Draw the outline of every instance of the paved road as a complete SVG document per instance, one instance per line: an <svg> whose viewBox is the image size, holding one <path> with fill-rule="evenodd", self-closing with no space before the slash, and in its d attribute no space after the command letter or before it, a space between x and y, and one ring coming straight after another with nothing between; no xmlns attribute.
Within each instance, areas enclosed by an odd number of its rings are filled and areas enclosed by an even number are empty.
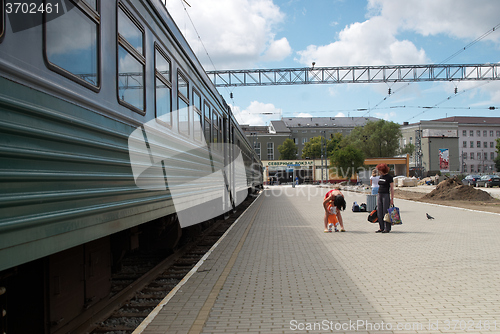
<svg viewBox="0 0 500 334"><path fill-rule="evenodd" d="M428 333L500 333L500 215L396 199L396 205L400 207L403 225L393 227L393 232L386 234L374 233L378 226L367 222L365 213L344 212L347 233L323 233L323 210L320 205L326 189L310 186L278 186L267 189L230 231L220 244L149 325L144 333ZM349 208L354 201L364 202L364 194L345 192ZM427 220L424 213L429 213L435 220Z"/></svg>

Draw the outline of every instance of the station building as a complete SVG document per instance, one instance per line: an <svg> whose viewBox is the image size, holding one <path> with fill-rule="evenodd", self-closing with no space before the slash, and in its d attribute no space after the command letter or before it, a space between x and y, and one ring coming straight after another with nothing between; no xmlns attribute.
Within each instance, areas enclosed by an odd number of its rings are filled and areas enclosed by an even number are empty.
<svg viewBox="0 0 500 334"><path fill-rule="evenodd" d="M280 120L270 122L269 126L258 126L240 125L262 161L265 169L264 181L275 182L292 182L294 171L300 183L327 181L333 178L328 172L329 163L328 159L311 159L307 157L302 158L302 151L306 143L314 137L322 136L328 139L332 138L334 134L340 133L346 137L356 126L363 126L369 121L376 121L380 119L372 117L287 117ZM297 146L298 150L296 159L288 161L279 160L280 156L278 148L288 138L292 139Z"/></svg>
<svg viewBox="0 0 500 334"><path fill-rule="evenodd" d="M494 160L497 156L496 147L496 139L500 137L500 117L478 117L456 116L410 124L404 123L401 128L403 136L399 145L403 147L409 143L415 144L416 150L410 157L410 167L422 170L431 174L439 171L444 172L477 173L492 173L496 172Z"/></svg>
<svg viewBox="0 0 500 334"><path fill-rule="evenodd" d="M476 117L456 116L433 120L423 120L417 123L410 124L406 122L401 126L402 136L400 143L401 148L411 144L415 145L415 152L409 156L409 167L418 176L434 175L438 172L475 173L495 173L495 167L494 160L497 156L496 147L496 139L500 137L500 117ZM369 121L378 121L373 117L288 117L275 121L271 121L268 126L257 126L241 125L249 141L253 145L265 168L264 180L275 181L280 178L282 182L292 182L294 171L300 183L332 180L332 176L328 172L329 162L325 159L310 159L306 157L302 158L302 151L306 142L314 137L321 136L329 139L336 133L347 135L357 126L363 126ZM297 146L298 150L296 159L288 161L280 160L278 148L288 138L292 139ZM404 167L400 168L399 173L404 175Z"/></svg>

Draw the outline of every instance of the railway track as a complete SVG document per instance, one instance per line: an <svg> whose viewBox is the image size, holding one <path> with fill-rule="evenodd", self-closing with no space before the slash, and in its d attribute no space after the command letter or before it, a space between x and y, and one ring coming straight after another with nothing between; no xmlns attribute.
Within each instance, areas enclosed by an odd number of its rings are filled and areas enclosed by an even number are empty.
<svg viewBox="0 0 500 334"><path fill-rule="evenodd" d="M255 200L256 196L250 196L226 219L217 220L207 228L198 236L183 245L173 254L164 259L159 259L157 254L141 254L128 258L120 272L113 275L112 282L113 295L106 304L102 304L93 309L86 310L89 319L75 331L96 334L128 334L133 332L136 328L163 299L184 277L190 271L236 220L247 207Z"/></svg>

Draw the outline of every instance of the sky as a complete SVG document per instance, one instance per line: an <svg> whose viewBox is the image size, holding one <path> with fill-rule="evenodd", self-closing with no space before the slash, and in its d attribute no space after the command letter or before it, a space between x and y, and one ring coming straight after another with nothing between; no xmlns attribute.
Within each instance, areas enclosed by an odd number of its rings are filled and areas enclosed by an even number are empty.
<svg viewBox="0 0 500 334"><path fill-rule="evenodd" d="M497 63L500 59L500 0L237 0L166 0L167 8L206 71L236 69L265 69L310 67L313 61L316 67L367 65L400 65L439 64L446 60L445 64L472 64ZM500 116L499 110L488 110L491 106L500 107L500 81L455 82L304 85L249 87L218 87L219 92L231 107L240 124L267 125L269 121L289 117L375 117L402 124L455 116Z"/></svg>

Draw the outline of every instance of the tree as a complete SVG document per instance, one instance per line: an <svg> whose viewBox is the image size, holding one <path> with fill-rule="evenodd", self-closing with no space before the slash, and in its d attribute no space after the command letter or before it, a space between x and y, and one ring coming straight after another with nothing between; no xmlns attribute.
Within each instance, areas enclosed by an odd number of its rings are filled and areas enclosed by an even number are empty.
<svg viewBox="0 0 500 334"><path fill-rule="evenodd" d="M321 158L322 153L322 149L321 144L326 145L326 158L331 157L334 152L340 148L340 144L342 140L342 133L337 133L332 136L330 140L326 139L322 136L318 136L313 138L307 142L306 142L302 151L302 158L318 159Z"/></svg>
<svg viewBox="0 0 500 334"><path fill-rule="evenodd" d="M335 175L343 177L348 180L364 166L365 155L361 149L356 148L353 144L349 144L343 148L336 151L334 153L330 159L330 165L336 169Z"/></svg>
<svg viewBox="0 0 500 334"><path fill-rule="evenodd" d="M365 126L356 127L352 130L351 134L344 139L341 146L345 146L351 144L362 149L366 157L370 158L375 157L389 157L397 155L399 147L399 141L402 136L399 124L383 120L379 120L375 122L369 121Z"/></svg>
<svg viewBox="0 0 500 334"><path fill-rule="evenodd" d="M399 154L402 155L408 154L413 155L413 154L415 150L415 145L410 143L410 144L405 145L405 147L399 149Z"/></svg>
<svg viewBox="0 0 500 334"><path fill-rule="evenodd" d="M339 149L342 141L343 137L341 133L335 133L327 143L327 157L331 157L334 153L336 151Z"/></svg>
<svg viewBox="0 0 500 334"><path fill-rule="evenodd" d="M279 160L288 160L292 159L292 160L297 158L297 152L298 150L296 145L292 139L288 138L283 142L283 144L278 146L278 150L280 154Z"/></svg>
<svg viewBox="0 0 500 334"><path fill-rule="evenodd" d="M316 159L321 158L321 144L325 139L321 136L311 138L308 142L306 142L303 149L302 150L302 158L305 159L305 158Z"/></svg>
<svg viewBox="0 0 500 334"><path fill-rule="evenodd" d="M496 141L496 147L497 157L494 159L496 171L499 172L500 172L500 138L497 138Z"/></svg>

